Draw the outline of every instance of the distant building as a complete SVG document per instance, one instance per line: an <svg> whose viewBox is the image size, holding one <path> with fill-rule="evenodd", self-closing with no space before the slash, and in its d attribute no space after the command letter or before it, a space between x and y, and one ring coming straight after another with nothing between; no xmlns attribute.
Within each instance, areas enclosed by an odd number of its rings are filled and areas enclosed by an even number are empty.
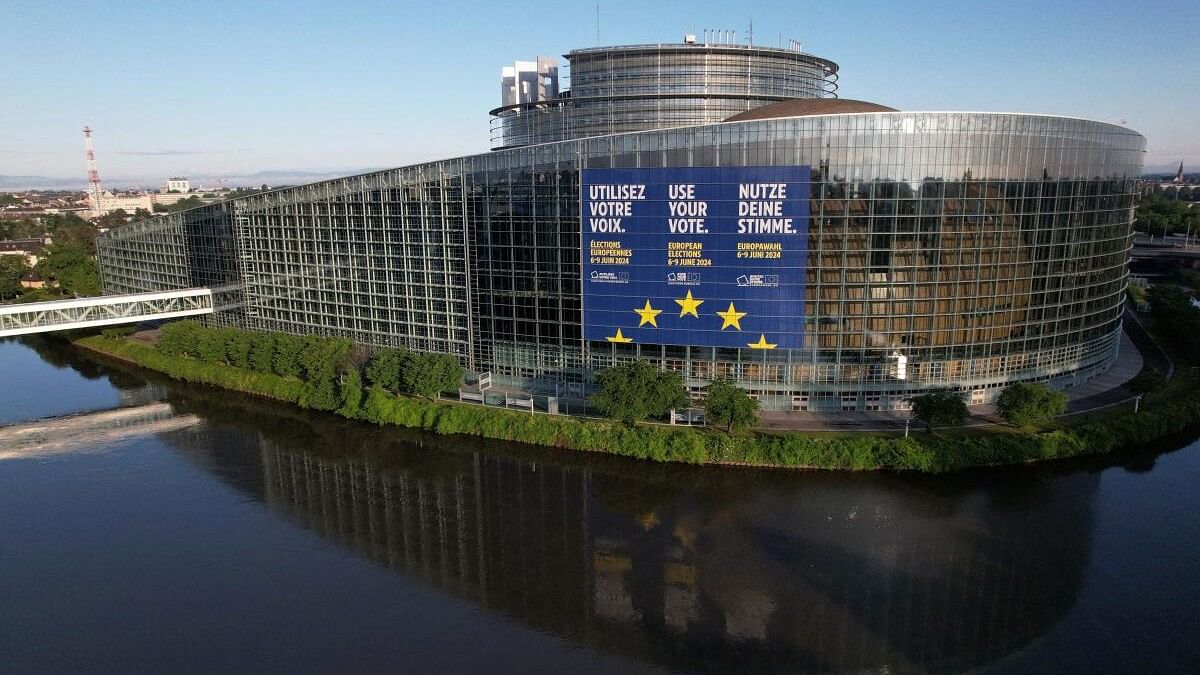
<svg viewBox="0 0 1200 675"><path fill-rule="evenodd" d="M0 240L0 255L15 255L24 257L27 263L31 268L36 266L43 251L53 241L48 237L33 237L20 239Z"/></svg>
<svg viewBox="0 0 1200 675"><path fill-rule="evenodd" d="M186 193L191 191L190 182L186 177L171 177L167 182L161 192L166 193L176 192L181 193Z"/></svg>
<svg viewBox="0 0 1200 675"><path fill-rule="evenodd" d="M21 277L19 284L24 288L31 289L38 289L43 288L47 285L45 281L35 270L31 270Z"/></svg>
<svg viewBox="0 0 1200 675"><path fill-rule="evenodd" d="M162 192L151 195L155 205L162 206L169 206L181 201L195 197L200 198L200 193L196 192Z"/></svg>
<svg viewBox="0 0 1200 675"><path fill-rule="evenodd" d="M105 189L100 195L98 204L93 207L91 217L100 217L117 210L122 210L130 214L134 213L137 209L142 209L148 212L153 210L154 196L148 193L132 194L115 194Z"/></svg>

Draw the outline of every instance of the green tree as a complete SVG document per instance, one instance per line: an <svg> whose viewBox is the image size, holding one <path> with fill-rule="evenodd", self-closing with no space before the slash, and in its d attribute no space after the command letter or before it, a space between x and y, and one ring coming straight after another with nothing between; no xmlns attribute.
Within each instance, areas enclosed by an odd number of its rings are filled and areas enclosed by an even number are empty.
<svg viewBox="0 0 1200 675"><path fill-rule="evenodd" d="M73 214L51 214L44 217L44 229L52 238L53 243L57 245L81 245L91 257L95 255L95 241L98 235L97 227L91 223Z"/></svg>
<svg viewBox="0 0 1200 675"><path fill-rule="evenodd" d="M336 383L337 376L353 347L353 342L343 338L330 338L318 336L308 336L303 339L304 346L299 355L300 364L303 370L305 384L300 396L300 404L305 407L330 411L336 410L342 403Z"/></svg>
<svg viewBox="0 0 1200 675"><path fill-rule="evenodd" d="M1198 215L1195 209L1189 209L1189 202L1176 199L1176 193L1172 190L1164 193L1152 193L1141 198L1137 207L1135 229L1157 236L1172 232L1185 232L1190 225L1195 231Z"/></svg>
<svg viewBox="0 0 1200 675"><path fill-rule="evenodd" d="M1125 384L1124 388L1136 395L1142 395L1152 393L1160 390L1166 386L1167 380L1165 376L1160 372L1151 368L1144 368L1140 373Z"/></svg>
<svg viewBox="0 0 1200 675"><path fill-rule="evenodd" d="M166 206L165 209L168 212L173 213L204 205L204 201L197 196L193 196L178 201Z"/></svg>
<svg viewBox="0 0 1200 675"><path fill-rule="evenodd" d="M401 388L401 370L409 351L402 349L391 348L381 350L370 359L365 372L367 379L373 386L377 386L394 393L399 392Z"/></svg>
<svg viewBox="0 0 1200 675"><path fill-rule="evenodd" d="M275 338L274 363L273 365L275 373L284 377L299 377L301 373L300 353L305 347L304 339L299 336L283 333L276 333Z"/></svg>
<svg viewBox="0 0 1200 675"><path fill-rule="evenodd" d="M117 209L100 217L97 221L97 227L110 229L122 226L128 222L130 215L122 209Z"/></svg>
<svg viewBox="0 0 1200 675"><path fill-rule="evenodd" d="M665 415L672 409L682 408L688 406L689 398L681 377L677 372L659 370L647 362L639 360L602 370L596 376L597 392L589 398L590 404L606 416L631 425L648 417Z"/></svg>
<svg viewBox="0 0 1200 675"><path fill-rule="evenodd" d="M274 334L267 332L257 332L253 334L250 352L249 363L250 367L257 372L264 373L273 373L274 365L275 343L276 338Z"/></svg>
<svg viewBox="0 0 1200 675"><path fill-rule="evenodd" d="M204 328L197 322L193 320L183 320L165 324L161 329L159 338L156 344L157 350L167 355L174 356L197 356L199 335Z"/></svg>
<svg viewBox="0 0 1200 675"><path fill-rule="evenodd" d="M1192 297L1188 292L1174 287L1156 284L1149 289L1148 296L1152 316L1158 333L1183 350L1192 353L1200 352L1200 310L1191 304Z"/></svg>
<svg viewBox="0 0 1200 675"><path fill-rule="evenodd" d="M46 248L38 263L37 270L43 279L56 281L62 293L78 297L86 297L99 295L101 291L98 271L96 263L83 244L70 242L61 244L57 242Z"/></svg>
<svg viewBox="0 0 1200 675"><path fill-rule="evenodd" d="M1015 383L1005 387L997 401L997 407L1003 417L1011 424L1018 427L1038 426L1048 422L1054 417L1066 412L1068 400L1067 395L1060 391L1052 390L1039 383Z"/></svg>
<svg viewBox="0 0 1200 675"><path fill-rule="evenodd" d="M934 425L959 426L965 422L969 415L967 407L961 396L956 392L948 390L940 390L910 398L913 416L923 421L926 426L926 430L931 432Z"/></svg>
<svg viewBox="0 0 1200 675"><path fill-rule="evenodd" d="M20 281L30 270L24 255L0 255L0 299L8 299L20 295L23 291Z"/></svg>
<svg viewBox="0 0 1200 675"><path fill-rule="evenodd" d="M718 424L730 432L745 427L756 425L758 421L758 402L749 396L743 389L728 381L719 379L712 382L705 390L705 414L707 423L711 425Z"/></svg>
<svg viewBox="0 0 1200 675"><path fill-rule="evenodd" d="M339 394L334 379L330 378L322 378L317 380L306 380L301 390L298 403L305 408L327 411L335 411L341 404Z"/></svg>
<svg viewBox="0 0 1200 675"><path fill-rule="evenodd" d="M409 352L402 361L400 375L402 389L407 393L432 399L436 397L440 392L457 389L462 380L463 370L457 358L448 354L422 354Z"/></svg>
<svg viewBox="0 0 1200 675"><path fill-rule="evenodd" d="M314 381L324 379L333 380L342 366L353 347L353 342L344 338L332 338L317 336L307 336L303 338L304 346L299 355L299 359L306 379Z"/></svg>
<svg viewBox="0 0 1200 675"><path fill-rule="evenodd" d="M1200 294L1200 270L1195 270L1187 268L1173 268L1169 274L1169 279L1189 287L1194 294Z"/></svg>
<svg viewBox="0 0 1200 675"><path fill-rule="evenodd" d="M248 368L250 365L250 357L252 345L252 335L250 331L238 330L233 332L228 336L226 346L226 357L229 364L239 368Z"/></svg>
<svg viewBox="0 0 1200 675"><path fill-rule="evenodd" d="M363 396L362 382L357 368L350 368L345 374L341 382L340 391L342 405L337 412L341 415L353 419L359 417Z"/></svg>
<svg viewBox="0 0 1200 675"><path fill-rule="evenodd" d="M227 331L223 329L202 328L198 331L197 342L197 356L202 362L213 364L225 364L227 351L226 347L228 335Z"/></svg>

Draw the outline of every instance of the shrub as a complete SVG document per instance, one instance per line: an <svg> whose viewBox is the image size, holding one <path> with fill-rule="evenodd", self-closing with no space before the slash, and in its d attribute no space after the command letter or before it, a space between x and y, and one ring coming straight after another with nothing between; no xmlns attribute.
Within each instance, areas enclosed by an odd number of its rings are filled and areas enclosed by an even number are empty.
<svg viewBox="0 0 1200 675"><path fill-rule="evenodd" d="M256 332L252 334L249 361L249 365L254 371L262 373L270 373L274 371L275 335L267 332Z"/></svg>
<svg viewBox="0 0 1200 675"><path fill-rule="evenodd" d="M1143 395L1155 392L1164 388L1167 383L1166 377L1160 372L1151 368L1144 368L1141 372L1124 385L1127 390L1136 395Z"/></svg>
<svg viewBox="0 0 1200 675"><path fill-rule="evenodd" d="M969 414L965 403L958 393L948 390L942 390L916 396L911 398L913 416L921 420L925 423L927 431L932 431L934 424L954 426L960 426L965 422Z"/></svg>
<svg viewBox="0 0 1200 675"><path fill-rule="evenodd" d="M249 331L237 330L230 330L226 336L226 360L231 365L240 368L249 368L252 343L252 335Z"/></svg>
<svg viewBox="0 0 1200 675"><path fill-rule="evenodd" d="M327 380L333 380L353 347L353 342L344 338L332 338L317 336L308 336L303 338L303 347L299 354L298 359L305 377L310 381Z"/></svg>
<svg viewBox="0 0 1200 675"><path fill-rule="evenodd" d="M341 406L337 412L341 415L353 419L360 417L363 394L361 379L357 368L350 368L345 374L340 386Z"/></svg>
<svg viewBox="0 0 1200 675"><path fill-rule="evenodd" d="M1002 416L1011 424L1018 427L1024 427L1044 424L1066 411L1068 399L1066 393L1049 389L1042 384L1034 383L1015 383L1006 387L998 398L997 406Z"/></svg>
<svg viewBox="0 0 1200 675"><path fill-rule="evenodd" d="M118 339L129 336L136 332L137 328L131 325L124 325L103 329L100 334L107 339Z"/></svg>
<svg viewBox="0 0 1200 675"><path fill-rule="evenodd" d="M400 384L404 392L427 398L433 398L443 391L456 390L462 381L463 370L457 358L448 354L426 354L409 352L403 357L400 372Z"/></svg>
<svg viewBox="0 0 1200 675"><path fill-rule="evenodd" d="M213 364L226 363L226 343L229 336L227 329L202 328L198 331L196 347L196 355L202 362Z"/></svg>
<svg viewBox="0 0 1200 675"><path fill-rule="evenodd" d="M321 378L323 379L304 381L298 403L305 408L327 411L333 411L339 408L341 402L333 378Z"/></svg>
<svg viewBox="0 0 1200 675"><path fill-rule="evenodd" d="M182 320L163 325L160 332L160 336L156 345L157 350L166 355L173 356L195 356L197 353L199 333L203 328L199 323L193 320Z"/></svg>
<svg viewBox="0 0 1200 675"><path fill-rule="evenodd" d="M274 349L273 366L275 374L285 377L299 377L301 373L300 353L305 347L304 337L281 333L276 333L274 341Z"/></svg>
<svg viewBox="0 0 1200 675"><path fill-rule="evenodd" d="M401 388L401 371L404 361L408 354L407 350L394 348L380 350L369 362L365 371L367 379L371 384L393 392L398 392Z"/></svg>

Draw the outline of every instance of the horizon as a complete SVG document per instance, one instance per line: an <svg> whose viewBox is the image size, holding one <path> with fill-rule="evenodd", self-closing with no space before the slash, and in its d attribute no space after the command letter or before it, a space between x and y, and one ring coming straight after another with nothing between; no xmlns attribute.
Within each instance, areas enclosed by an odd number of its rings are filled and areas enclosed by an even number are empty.
<svg viewBox="0 0 1200 675"><path fill-rule="evenodd" d="M484 11L482 3L399 8L365 3L288 10L280 22L272 3L209 12L96 49L61 31L62 16L78 17L98 36L153 28L135 3L121 2L99 9L73 2L66 9L18 1L0 45L5 62L24 66L9 71L6 86L26 99L26 105L0 113L0 177L35 177L86 185L81 127L92 124L99 172L105 186L152 187L169 175L244 179L265 173L329 177L489 151L487 111L497 105L500 66L542 54L554 56L596 44L595 7L581 6L554 20L543 20L532 3L521 3L485 25L463 24L461 16ZM750 11L720 5L669 3L649 8L626 1L600 5L599 42L612 45L679 41L687 24L734 29L743 43L747 22L753 19L758 44L773 46L776 39L800 38L805 50L840 64L838 97L876 101L903 110L998 110L1085 118L1124 124L1148 138L1145 173L1173 172L1182 157L1184 167L1200 165L1200 139L1185 117L1200 104L1200 83L1183 77L1180 63L1195 62L1200 50L1187 33L1200 14L1194 3L1166 2L1141 7L1134 17L1115 2L966 8L945 3L879 8L863 3L799 10L784 2L764 2ZM914 42L911 37L941 32L944 41ZM77 64L89 59L96 66L81 80ZM614 25L632 13L644 18L631 25ZM71 97L64 98L64 81L72 83Z"/></svg>

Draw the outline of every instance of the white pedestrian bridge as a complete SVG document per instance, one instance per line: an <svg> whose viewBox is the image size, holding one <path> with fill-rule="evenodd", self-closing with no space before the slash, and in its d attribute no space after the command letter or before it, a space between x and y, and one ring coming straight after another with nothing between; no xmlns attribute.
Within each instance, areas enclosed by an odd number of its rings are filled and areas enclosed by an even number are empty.
<svg viewBox="0 0 1200 675"><path fill-rule="evenodd" d="M145 321L211 314L214 310L213 292L207 287L139 294L103 296L77 299L0 306L0 337L12 336L43 332L133 323Z"/></svg>

